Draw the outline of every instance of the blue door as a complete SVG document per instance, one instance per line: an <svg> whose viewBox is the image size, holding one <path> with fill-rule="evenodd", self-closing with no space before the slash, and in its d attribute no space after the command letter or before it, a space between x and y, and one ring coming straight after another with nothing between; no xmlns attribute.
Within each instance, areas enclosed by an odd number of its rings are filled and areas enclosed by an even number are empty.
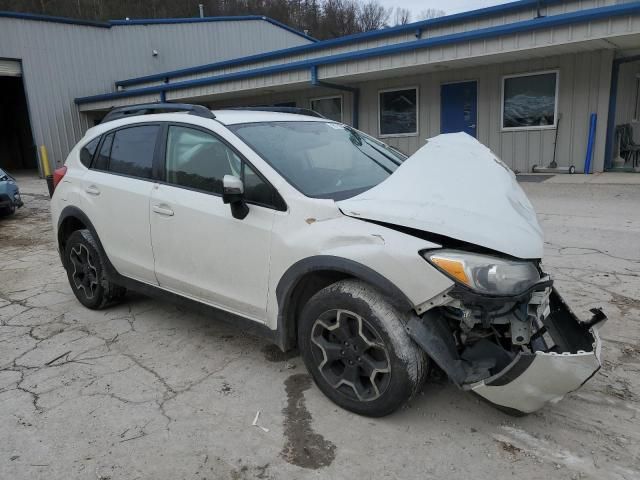
<svg viewBox="0 0 640 480"><path fill-rule="evenodd" d="M477 81L447 84L441 85L441 133L447 133L464 132L476 138L477 126Z"/></svg>

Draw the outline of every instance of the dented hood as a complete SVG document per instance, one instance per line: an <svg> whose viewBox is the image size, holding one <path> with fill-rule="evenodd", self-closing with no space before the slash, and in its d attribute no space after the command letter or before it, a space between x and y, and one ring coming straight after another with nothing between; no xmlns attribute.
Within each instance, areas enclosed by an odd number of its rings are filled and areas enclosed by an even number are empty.
<svg viewBox="0 0 640 480"><path fill-rule="evenodd" d="M357 218L362 218L417 229L463 241L525 259L541 258L543 254L543 236L532 205L517 182L514 173L487 148L472 137L464 133L443 134L428 140L426 144L407 160L386 180L360 195L337 202L344 214Z"/></svg>

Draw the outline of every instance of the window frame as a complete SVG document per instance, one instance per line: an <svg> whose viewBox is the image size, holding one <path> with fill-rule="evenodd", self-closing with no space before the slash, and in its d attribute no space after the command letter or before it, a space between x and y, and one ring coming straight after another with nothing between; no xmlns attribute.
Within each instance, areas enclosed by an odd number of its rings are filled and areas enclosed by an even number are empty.
<svg viewBox="0 0 640 480"><path fill-rule="evenodd" d="M341 93L337 95L331 95L318 97L314 97L309 99L309 106L310 110L313 110L313 102L316 101L326 100L330 100L338 98L340 101L340 118L339 122L344 124L344 97Z"/></svg>
<svg viewBox="0 0 640 480"><path fill-rule="evenodd" d="M546 70L523 73L506 75L502 76L501 83L500 124L500 132L506 132L540 130L552 130L557 128L558 122L560 71L560 69L551 69L550 70ZM530 126L512 127L504 127L505 88L507 79L541 75L546 74L555 74L556 78L554 97L554 123L551 125Z"/></svg>
<svg viewBox="0 0 640 480"><path fill-rule="evenodd" d="M379 89L377 93L378 101L377 114L378 134L378 138L390 138L413 137L419 136L420 126L420 97L419 86L415 86L395 87L393 88ZM416 90L416 131L409 133L401 133L383 134L381 127L381 94L390 92L401 91L405 90Z"/></svg>
<svg viewBox="0 0 640 480"><path fill-rule="evenodd" d="M179 185L166 181L166 155L168 140L169 128L173 126L197 130L214 137L233 152L240 160L242 164L242 174L244 177L244 164L248 165L263 182L273 189L275 193L274 201L272 205L262 203L249 200L245 200L247 204L266 208L277 211L286 212L288 207L284 198L280 193L248 159L232 145L217 133L205 127L188 123L176 122L164 122L164 128L161 133L163 139L158 156L154 165L154 176L157 183L173 187L192 191L217 197L222 199L222 194L187 186Z"/></svg>
<svg viewBox="0 0 640 480"><path fill-rule="evenodd" d="M635 77L635 96L634 109L632 117L632 123L640 123L640 73L637 73Z"/></svg>
<svg viewBox="0 0 640 480"><path fill-rule="evenodd" d="M93 171L129 178L145 181L154 182L156 181L156 171L157 157L163 133L163 122L140 122L142 123L128 124L106 131L101 134L99 143L90 165L88 169ZM142 177L116 172L109 170L111 159L111 152L110 150L109 159L106 170L95 168L94 165L95 160L100 151L107 136L113 134L115 140L115 135L117 131L129 128L134 128L140 126L156 126L160 127L158 131L156 141L154 147L154 151L152 159L152 170L150 178Z"/></svg>

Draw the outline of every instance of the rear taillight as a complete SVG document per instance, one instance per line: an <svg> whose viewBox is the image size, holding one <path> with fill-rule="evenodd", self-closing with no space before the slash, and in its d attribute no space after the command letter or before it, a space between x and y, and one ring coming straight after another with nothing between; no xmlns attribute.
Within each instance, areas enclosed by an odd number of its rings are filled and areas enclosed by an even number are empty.
<svg viewBox="0 0 640 480"><path fill-rule="evenodd" d="M58 184L63 178L67 171L67 166L63 166L53 171L53 187L54 191L55 189Z"/></svg>

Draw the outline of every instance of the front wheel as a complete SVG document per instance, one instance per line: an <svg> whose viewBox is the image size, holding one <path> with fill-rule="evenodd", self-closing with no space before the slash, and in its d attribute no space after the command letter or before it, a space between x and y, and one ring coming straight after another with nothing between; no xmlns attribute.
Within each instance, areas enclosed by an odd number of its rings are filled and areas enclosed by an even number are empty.
<svg viewBox="0 0 640 480"><path fill-rule="evenodd" d="M304 362L319 388L335 403L341 407L364 416L378 417L390 414L401 406L418 391L425 377L428 365L426 355L408 336L404 329L405 315L397 310L377 291L365 283L357 280L344 280L324 288L312 297L302 310L298 332L298 342Z"/></svg>

